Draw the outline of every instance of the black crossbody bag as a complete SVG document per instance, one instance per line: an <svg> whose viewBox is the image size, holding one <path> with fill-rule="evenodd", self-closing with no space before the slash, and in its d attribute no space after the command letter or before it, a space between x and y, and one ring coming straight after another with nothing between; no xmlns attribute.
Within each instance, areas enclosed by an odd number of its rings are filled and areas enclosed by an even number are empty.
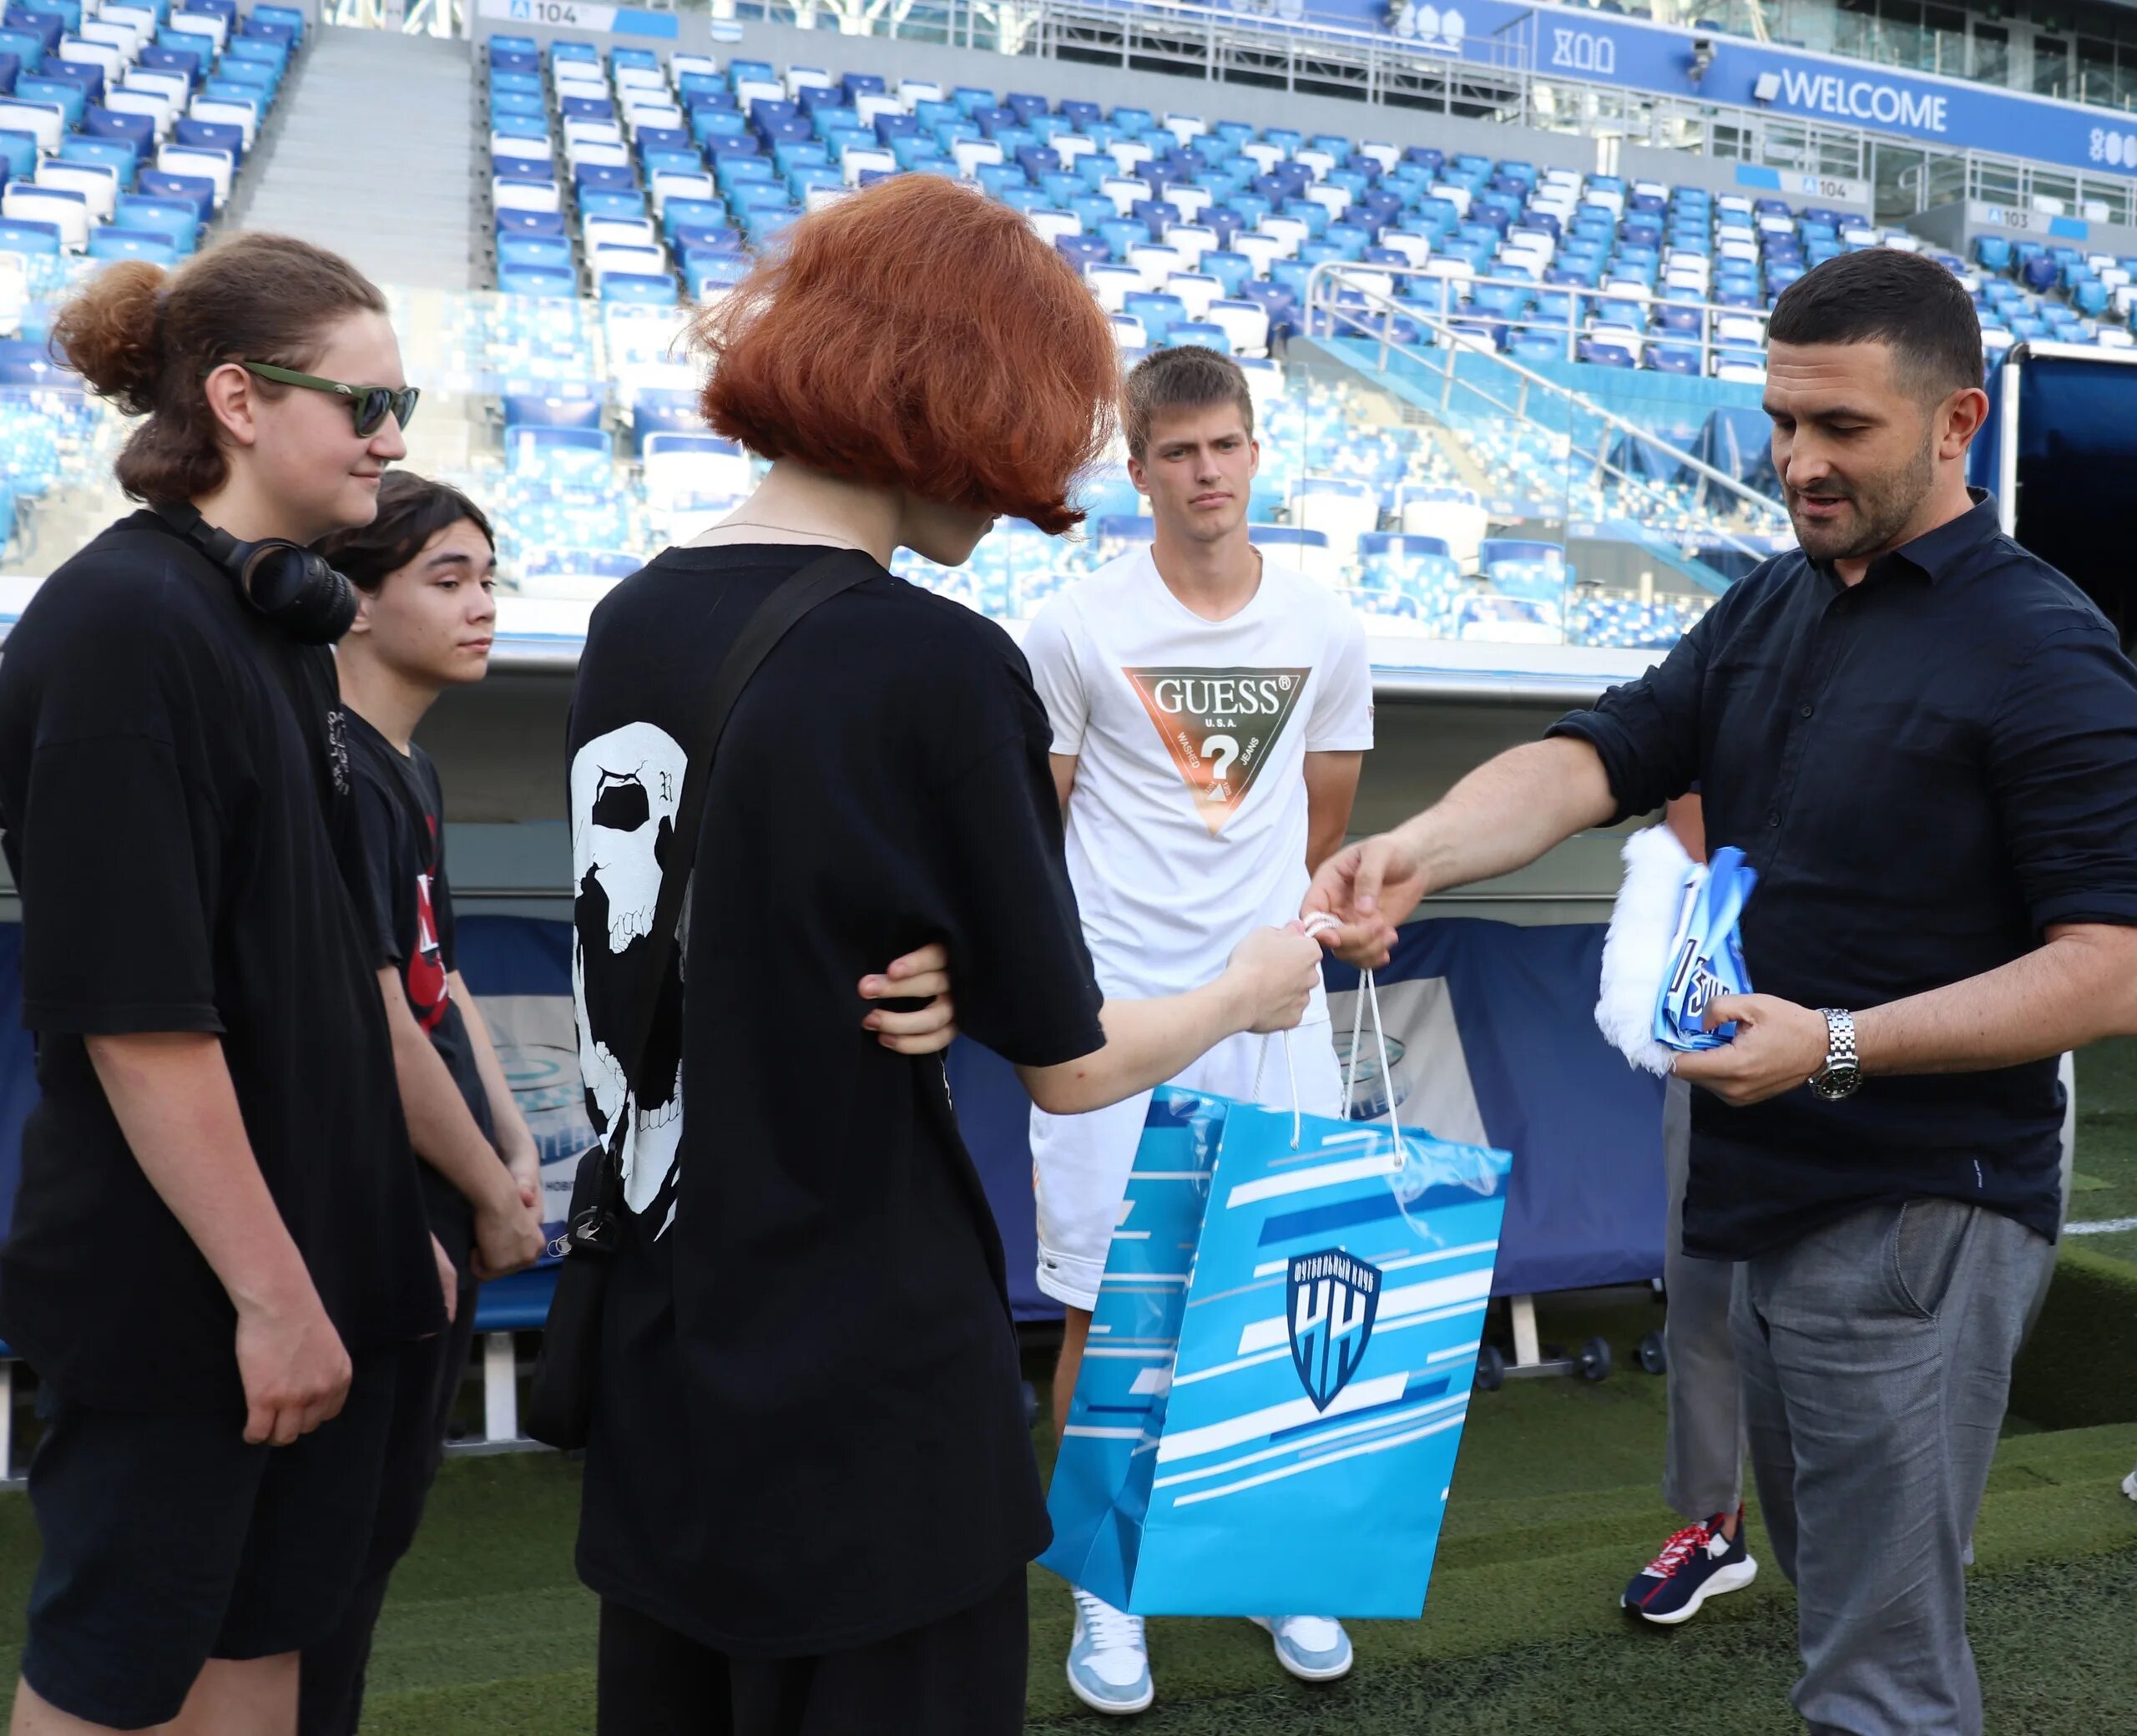
<svg viewBox="0 0 2137 1736"><path fill-rule="evenodd" d="M577 1449L587 1444L595 1390L606 1289L626 1214L620 1159L636 1108L635 1084L652 1032L664 973L658 948L634 1004L627 1045L618 1056L628 1090L605 1140L589 1148L578 1159L567 1231L560 1239L562 1262L523 1419L529 1436L556 1448ZM714 676L680 793L671 853L664 870L651 932L658 937L676 935L691 876L710 770L733 708L762 662L784 636L814 608L881 572L878 563L861 551L841 548L821 557L781 583L747 618Z"/></svg>

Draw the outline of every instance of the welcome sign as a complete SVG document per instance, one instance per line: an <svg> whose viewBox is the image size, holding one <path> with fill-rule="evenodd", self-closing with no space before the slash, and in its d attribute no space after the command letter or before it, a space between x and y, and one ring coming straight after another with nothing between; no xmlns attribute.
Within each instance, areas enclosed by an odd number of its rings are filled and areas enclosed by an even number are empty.
<svg viewBox="0 0 2137 1736"><path fill-rule="evenodd" d="M1389 33L1424 52L1498 67L1523 67L1543 76L1629 88L1851 127L1946 146L2013 154L2089 171L2137 175L2137 116L1937 75L1903 73L1836 57L1573 8L1513 5L1504 0L1307 0L1299 23L1308 29L1314 22ZM1710 56L1701 67L1694 55L1695 38L1707 43Z"/></svg>

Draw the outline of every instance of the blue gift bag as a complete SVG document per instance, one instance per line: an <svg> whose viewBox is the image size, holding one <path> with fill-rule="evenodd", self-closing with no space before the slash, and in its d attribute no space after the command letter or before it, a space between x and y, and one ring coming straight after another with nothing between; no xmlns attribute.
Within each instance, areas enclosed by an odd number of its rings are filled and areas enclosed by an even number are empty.
<svg viewBox="0 0 2137 1736"><path fill-rule="evenodd" d="M1108 1260L1048 1499L1055 1538L1042 1562L1118 1607L1127 1607L1149 1487L1147 1448L1162 1431L1175 1349L1220 1136L1230 1104L1221 1099L1167 1086L1154 1093Z"/></svg>
<svg viewBox="0 0 2137 1736"><path fill-rule="evenodd" d="M1109 1261L1049 1500L1057 1537L1043 1563L1112 1603L1146 1614L1416 1617L1422 1610L1473 1375L1512 1162L1508 1153L1375 1126L1162 1092L1154 1102Z"/></svg>

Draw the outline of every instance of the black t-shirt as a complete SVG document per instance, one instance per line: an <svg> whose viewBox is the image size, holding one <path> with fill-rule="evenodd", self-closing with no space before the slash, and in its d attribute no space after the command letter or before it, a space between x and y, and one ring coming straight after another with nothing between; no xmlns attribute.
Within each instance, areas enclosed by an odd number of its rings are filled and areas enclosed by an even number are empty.
<svg viewBox="0 0 2137 1736"><path fill-rule="evenodd" d="M1046 719L1020 654L996 625L884 573L817 608L772 653L739 702L710 781L682 946L650 936L660 870L713 673L751 609L822 549L760 545L666 552L598 606L578 675L569 734L580 1037L590 1116L604 1130L622 1103L614 1053L644 968L660 971L663 1000L626 1153L627 1229L606 1301L600 1387L586 1469L578 1564L589 1586L710 1645L741 1654L801 1655L865 1644L971 1605L1044 1547L1048 1532L1026 1426L999 1237L953 1118L941 1059L897 1057L864 1032L858 979L930 939L947 943L961 1027L1017 1063L1056 1065L1101 1047L1100 1003L1063 865Z"/></svg>
<svg viewBox="0 0 2137 1736"><path fill-rule="evenodd" d="M457 968L452 903L445 867L442 789L434 765L422 748L413 744L405 756L359 714L346 712L346 735L355 788L356 814L364 854L367 927L378 964L397 967L412 1014L447 1068L481 1131L494 1140L493 1116L463 1015L447 981ZM463 1195L430 1164L418 1160L418 1172L432 1229L458 1266L467 1268L472 1241L472 1209Z"/></svg>
<svg viewBox="0 0 2137 1736"><path fill-rule="evenodd" d="M227 574L144 512L106 530L44 582L9 637L0 665L0 829L22 901L23 1021L38 1036L40 1099L26 1122L13 1229L0 1254L0 1335L73 1400L120 1410L225 1406L240 1397L231 1305L213 1271L135 1162L88 1058L88 1035L219 1032L254 1156L331 1319L351 1350L406 1340L437 1330L442 1310L370 948L359 930L336 836L354 833L329 653L299 646L244 605Z"/></svg>

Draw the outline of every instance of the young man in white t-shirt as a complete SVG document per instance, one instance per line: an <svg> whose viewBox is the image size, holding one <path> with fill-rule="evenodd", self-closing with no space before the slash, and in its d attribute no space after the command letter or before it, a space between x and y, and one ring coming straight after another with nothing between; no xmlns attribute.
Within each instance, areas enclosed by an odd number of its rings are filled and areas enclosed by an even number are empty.
<svg viewBox="0 0 2137 1736"><path fill-rule="evenodd" d="M1227 356L1185 346L1151 355L1129 375L1123 406L1131 477L1152 502L1154 542L1110 563L1053 600L1033 622L1023 648L1053 727L1053 767L1064 809L1068 865L1099 986L1109 996L1170 995L1207 979L1246 932L1295 919L1315 865L1341 847L1373 722L1371 677L1361 620L1329 588L1265 558L1250 545L1246 512L1259 453L1246 377ZM1065 1417L1149 1101L1147 1094L1089 1115L1032 1115L1041 1289L1065 1306L1065 1336L1054 1389L1057 1428ZM1319 989L1289 1047L1248 1035L1210 1050L1175 1082L1289 1108L1292 1084L1308 1113L1341 1114L1342 1090L1325 1001ZM1136 1713L1154 1698L1141 1622L1079 1588L1068 1679L1080 1700L1102 1713ZM1349 1672L1351 1647L1339 1623L1321 1617L1278 1617L1269 1622L1280 1662L1301 1679L1330 1681Z"/></svg>

